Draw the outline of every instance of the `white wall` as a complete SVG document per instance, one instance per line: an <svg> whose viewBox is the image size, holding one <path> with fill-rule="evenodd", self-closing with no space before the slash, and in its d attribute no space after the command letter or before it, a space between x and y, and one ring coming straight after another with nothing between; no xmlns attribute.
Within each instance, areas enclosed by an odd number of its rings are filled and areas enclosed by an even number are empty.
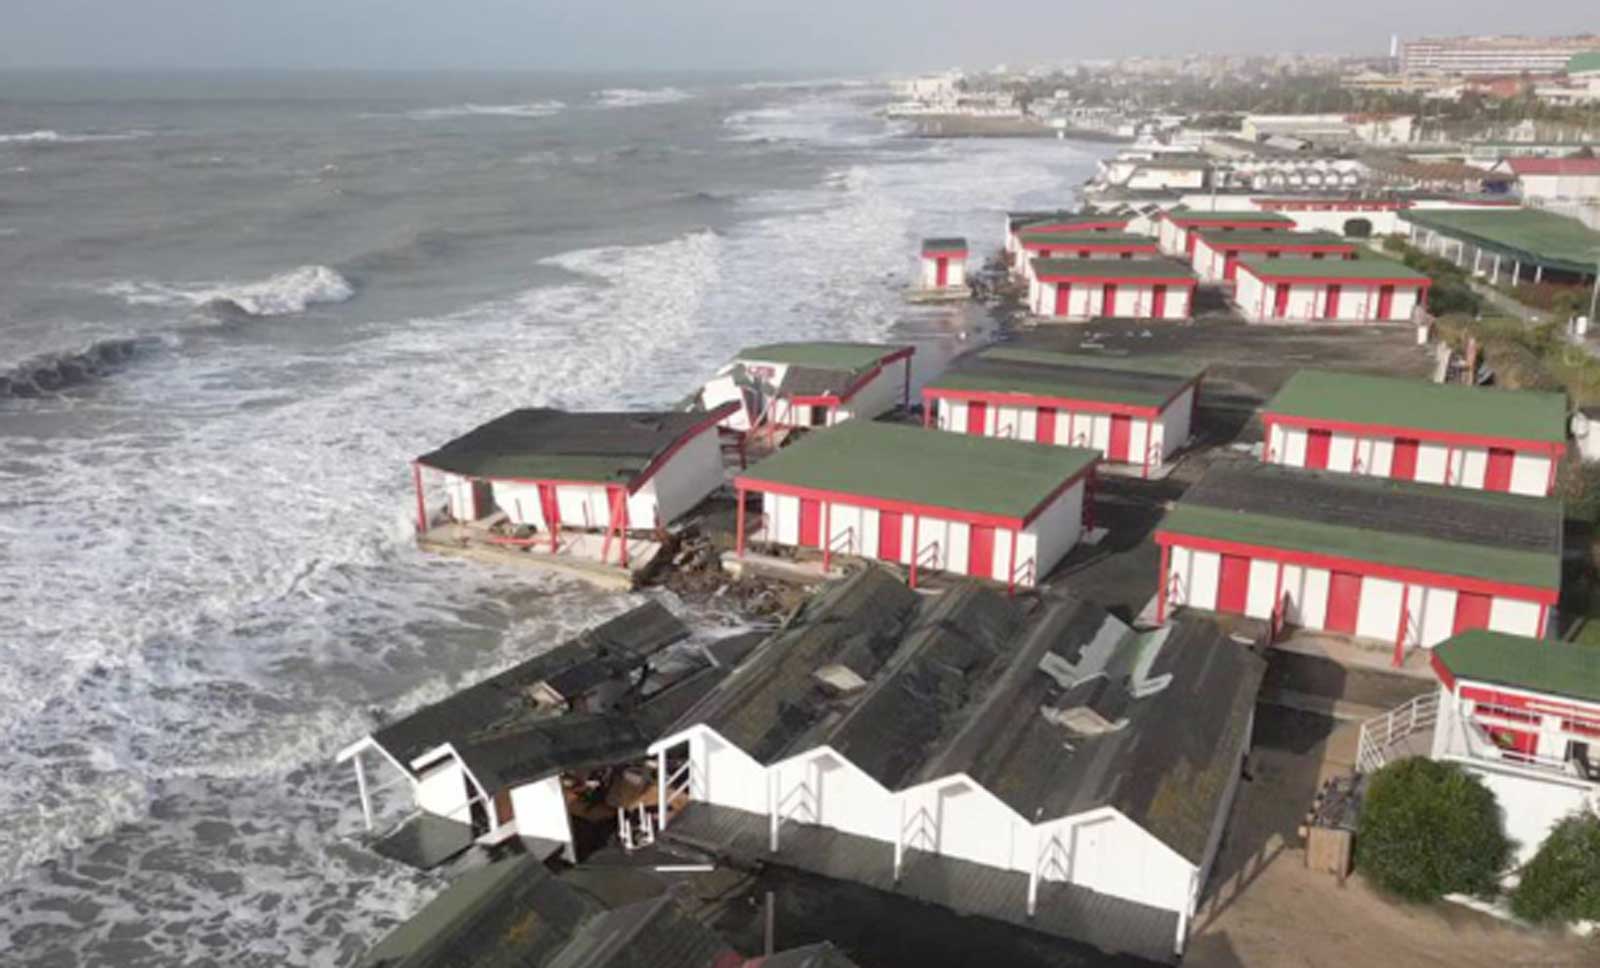
<svg viewBox="0 0 1600 968"><path fill-rule="evenodd" d="M453 818L465 823L470 822L469 793L466 774L459 761L453 756L446 756L443 760L420 775L415 788L415 801L419 809L435 815ZM486 805L486 809L492 809L492 805Z"/></svg>
<svg viewBox="0 0 1600 968"><path fill-rule="evenodd" d="M519 835L557 841L567 844L565 852L569 861L577 861L560 775L556 775L534 783L513 788L510 793L513 813Z"/></svg>
<svg viewBox="0 0 1600 968"><path fill-rule="evenodd" d="M1163 461L1181 449L1188 441L1191 431L1193 410L1195 405L1196 389L1192 386L1186 389L1161 412L1160 420L1156 430L1156 441L1160 446L1160 452Z"/></svg>
<svg viewBox="0 0 1600 968"><path fill-rule="evenodd" d="M1084 484L1079 482L1066 490L1026 528L1022 531L1018 545L1017 562L1019 569L1031 558L1036 562L1035 582L1049 573L1076 545L1082 533L1083 503L1085 497ZM995 576L1005 576L1007 567L1009 547L1005 539L997 535Z"/></svg>
<svg viewBox="0 0 1600 968"><path fill-rule="evenodd" d="M871 419L889 411L901 404L907 384L906 377L912 359L908 357L885 366L847 401L833 410L830 416L830 426L848 419Z"/></svg>
<svg viewBox="0 0 1600 968"><path fill-rule="evenodd" d="M1419 444L1414 480L1424 483L1445 484L1447 466L1451 485L1476 489L1484 488L1488 463L1488 449L1424 442ZM1383 477L1389 477L1393 471L1394 437L1358 436L1336 432L1330 438L1327 470ZM1538 496L1548 496L1550 458L1542 454L1518 452L1513 458L1511 493ZM1306 429L1273 423L1267 438L1270 462L1305 467ZM1396 422L1403 422L1404 415L1397 415Z"/></svg>
<svg viewBox="0 0 1600 968"><path fill-rule="evenodd" d="M1042 851L1048 859L1040 874L1047 880L1066 880L1103 893L1170 910L1189 911L1196 867L1114 809L1107 808L1040 826L1038 833Z"/></svg>
<svg viewBox="0 0 1600 968"><path fill-rule="evenodd" d="M824 747L769 767L771 775L776 777L781 817L799 822L822 826L881 841L893 842L898 811L894 795L847 759Z"/></svg>
<svg viewBox="0 0 1600 968"><path fill-rule="evenodd" d="M630 528L644 528L668 524L692 510L725 482L719 439L713 427L699 434L690 440L645 483L636 494L630 496L628 506Z"/></svg>
<svg viewBox="0 0 1600 968"><path fill-rule="evenodd" d="M954 857L997 868L1028 871L1031 865L1032 827L980 785L964 776L953 776L903 791L907 848Z"/></svg>
<svg viewBox="0 0 1600 968"><path fill-rule="evenodd" d="M1154 286L1147 284L1117 284L1114 303L1108 310L1104 298L1104 282L1083 282L1070 284L1065 314L1056 314L1057 282L1041 282L1030 288L1033 312L1037 315L1056 319L1083 320L1103 316L1113 316L1121 318L1153 319ZM1167 285L1161 320L1179 320L1190 316L1191 288L1186 285Z"/></svg>
<svg viewBox="0 0 1600 968"><path fill-rule="evenodd" d="M1494 794L1502 810L1507 835L1516 843L1515 863L1524 864L1530 860L1558 821L1582 807L1587 799L1585 790L1580 787L1515 775L1462 763L1471 772L1477 775Z"/></svg>
<svg viewBox="0 0 1600 968"><path fill-rule="evenodd" d="M1510 489L1511 493L1535 496L1546 496L1550 493L1551 475L1551 458L1545 455L1520 452L1514 455Z"/></svg>
<svg viewBox="0 0 1600 968"><path fill-rule="evenodd" d="M695 799L763 814L768 812L767 772L763 766L743 751L708 729L700 728L690 736L690 752L693 795Z"/></svg>
<svg viewBox="0 0 1600 968"><path fill-rule="evenodd" d="M963 258L947 257L947 271L946 288L953 288L965 285L965 272L966 264ZM931 289L937 287L937 258L925 256L921 259L921 284L923 288Z"/></svg>
<svg viewBox="0 0 1600 968"><path fill-rule="evenodd" d="M1356 635L1392 644L1401 633L1402 609L1407 618L1404 635L1406 644L1430 648L1453 634L1457 592L1451 589L1364 575L1357 614ZM1221 562L1219 553L1172 546L1168 566L1169 607L1181 605L1208 610L1217 609ZM1325 629L1330 575L1326 569L1284 565L1281 592L1290 599L1286 618L1290 623L1312 630ZM1493 596L1488 627L1497 632L1542 638L1539 622L1542 607L1535 601ZM1279 564L1271 559L1251 559L1246 600L1246 615L1263 620L1271 616Z"/></svg>

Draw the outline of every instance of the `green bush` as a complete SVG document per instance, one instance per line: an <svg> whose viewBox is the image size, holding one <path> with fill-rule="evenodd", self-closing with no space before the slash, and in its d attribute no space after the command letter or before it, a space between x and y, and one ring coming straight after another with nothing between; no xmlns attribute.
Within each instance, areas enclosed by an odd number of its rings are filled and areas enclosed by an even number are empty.
<svg viewBox="0 0 1600 968"><path fill-rule="evenodd" d="M1563 819L1554 828L1535 856L1523 870L1520 882L1511 897L1512 910L1520 918L1539 923L1600 919L1600 819L1593 812L1583 811Z"/></svg>
<svg viewBox="0 0 1600 968"><path fill-rule="evenodd" d="M1389 235L1384 238L1382 245L1383 250L1390 253L1405 253L1410 247L1404 236L1396 235Z"/></svg>
<svg viewBox="0 0 1600 968"><path fill-rule="evenodd" d="M1416 757L1392 763L1372 776L1362 808L1357 839L1356 866L1380 889L1409 901L1428 902L1453 892L1490 896L1511 855L1511 845L1503 831L1498 805L1492 791L1457 765Z"/></svg>
<svg viewBox="0 0 1600 968"><path fill-rule="evenodd" d="M1427 305L1428 311L1435 316L1450 314L1476 315L1483 309L1480 297L1464 282L1450 277L1439 278L1428 292Z"/></svg>

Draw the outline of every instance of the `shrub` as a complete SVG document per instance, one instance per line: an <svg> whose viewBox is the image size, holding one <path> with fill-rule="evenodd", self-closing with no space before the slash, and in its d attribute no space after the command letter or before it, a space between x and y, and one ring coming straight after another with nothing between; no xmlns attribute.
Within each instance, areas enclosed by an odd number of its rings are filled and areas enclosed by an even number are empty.
<svg viewBox="0 0 1600 968"><path fill-rule="evenodd" d="M1412 757L1389 765L1372 776L1361 812L1357 843L1357 867L1380 889L1409 901L1428 902L1450 893L1492 895L1498 876L1507 865L1512 847L1504 833L1495 796L1485 785L1455 764Z"/></svg>
<svg viewBox="0 0 1600 968"><path fill-rule="evenodd" d="M1520 882L1511 896L1512 911L1519 917L1534 922L1570 922L1580 920L1600 920L1600 818L1590 811L1580 811L1560 821L1522 872Z"/></svg>
<svg viewBox="0 0 1600 968"><path fill-rule="evenodd" d="M1383 250L1390 253L1403 253L1407 251L1409 247L1408 243L1404 237L1399 235L1389 235L1384 238L1382 245Z"/></svg>
<svg viewBox="0 0 1600 968"><path fill-rule="evenodd" d="M1437 281L1428 291L1427 308L1429 312L1436 316L1456 313L1466 315L1475 315L1482 310L1481 298L1463 282L1449 277L1435 277Z"/></svg>

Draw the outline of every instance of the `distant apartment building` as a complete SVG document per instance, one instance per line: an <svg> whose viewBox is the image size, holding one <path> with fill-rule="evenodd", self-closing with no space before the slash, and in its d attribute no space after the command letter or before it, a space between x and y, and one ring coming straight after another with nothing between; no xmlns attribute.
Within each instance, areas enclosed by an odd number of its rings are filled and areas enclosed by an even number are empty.
<svg viewBox="0 0 1600 968"><path fill-rule="evenodd" d="M1563 71L1571 58L1583 52L1600 49L1600 36L1586 35L1560 38L1534 38L1518 36L1486 36L1443 38L1421 38L1401 43L1399 60L1401 72L1460 75L1509 74L1555 74Z"/></svg>

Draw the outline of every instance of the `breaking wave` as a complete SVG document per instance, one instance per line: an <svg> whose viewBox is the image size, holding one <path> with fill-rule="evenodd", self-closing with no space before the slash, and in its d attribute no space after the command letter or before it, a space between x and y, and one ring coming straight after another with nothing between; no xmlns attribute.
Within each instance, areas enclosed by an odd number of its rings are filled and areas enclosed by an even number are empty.
<svg viewBox="0 0 1600 968"><path fill-rule="evenodd" d="M356 294L353 285L337 271L328 267L315 265L300 267L260 281L240 284L210 283L187 285L137 281L122 281L107 286L101 291L122 299L130 305L205 308L237 312L256 317L270 317L302 314L313 305L345 302Z"/></svg>
<svg viewBox="0 0 1600 968"><path fill-rule="evenodd" d="M46 354L34 357L8 369L0 370L0 399L34 398L63 392L102 378L127 364L136 357L154 346L158 340L150 337L117 337L99 340L78 351Z"/></svg>
<svg viewBox="0 0 1600 968"><path fill-rule="evenodd" d="M691 99L696 95L673 87L665 87L654 89L615 88L602 90L596 93L595 97L599 105L610 108L622 108L677 103Z"/></svg>
<svg viewBox="0 0 1600 968"><path fill-rule="evenodd" d="M406 117L416 120L437 120L466 117L544 118L558 113L565 109L565 104L556 99L516 104L488 104L466 103L452 106L422 109L407 112Z"/></svg>
<svg viewBox="0 0 1600 968"><path fill-rule="evenodd" d="M132 140L148 136L149 132L136 130L126 132L65 134L48 128L30 131L0 134L0 144L66 144Z"/></svg>

